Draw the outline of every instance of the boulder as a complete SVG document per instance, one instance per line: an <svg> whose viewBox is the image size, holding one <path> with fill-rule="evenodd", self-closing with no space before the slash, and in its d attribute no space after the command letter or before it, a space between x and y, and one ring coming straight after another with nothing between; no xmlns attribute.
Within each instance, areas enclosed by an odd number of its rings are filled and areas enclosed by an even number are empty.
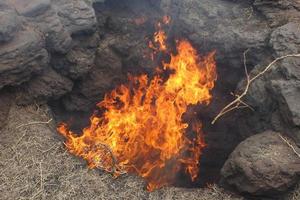
<svg viewBox="0 0 300 200"><path fill-rule="evenodd" d="M68 79L67 78L62 76L49 67L48 69L44 70L42 74L32 78L29 82L22 85L21 87L22 89L20 94L17 98L17 103L22 105L27 104L29 104L33 102L46 102L49 100L57 99L64 95L72 90L73 84L73 82Z"/></svg>
<svg viewBox="0 0 300 200"><path fill-rule="evenodd" d="M58 0L60 1L55 1L54 4L58 12L60 19L70 34L87 33L94 32L96 29L96 24L97 22L95 12L92 6L85 1L83 0Z"/></svg>
<svg viewBox="0 0 300 200"><path fill-rule="evenodd" d="M43 39L40 34L39 34L29 27L26 29L18 32L14 39L8 43L0 45L0 89L7 85L18 85L24 82L29 80L33 74L41 72L44 67L48 65L48 54L45 48L45 44Z"/></svg>
<svg viewBox="0 0 300 200"><path fill-rule="evenodd" d="M300 158L295 153L292 148L285 143L277 132L269 131L264 132L250 137L238 145L229 157L221 171L221 182L226 185L233 187L242 193L247 193L253 195L272 196L276 196L283 193L296 184L300 177ZM300 149L291 141L288 142L294 146L296 152L300 152Z"/></svg>

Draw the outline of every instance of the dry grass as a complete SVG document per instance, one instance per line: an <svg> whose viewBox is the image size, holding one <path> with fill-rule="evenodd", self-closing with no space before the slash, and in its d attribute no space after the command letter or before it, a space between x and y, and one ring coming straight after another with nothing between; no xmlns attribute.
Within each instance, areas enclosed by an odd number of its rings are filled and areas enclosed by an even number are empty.
<svg viewBox="0 0 300 200"><path fill-rule="evenodd" d="M126 175L114 180L109 174L100 172L99 170L91 170L87 169L85 163L79 159L72 156L63 148L62 139L56 132L54 122L33 124L22 126L22 124L27 124L33 122L48 122L52 117L47 106L38 107L34 106L23 107L13 106L10 111L8 122L7 126L0 130L0 199L53 199L57 200L66 199L102 199L106 200L127 199L133 200L148 199L187 199L191 200L195 199L200 200L228 200L239 199L231 196L215 185L205 189L187 189L170 187L150 193L146 192L142 180L136 177Z"/></svg>

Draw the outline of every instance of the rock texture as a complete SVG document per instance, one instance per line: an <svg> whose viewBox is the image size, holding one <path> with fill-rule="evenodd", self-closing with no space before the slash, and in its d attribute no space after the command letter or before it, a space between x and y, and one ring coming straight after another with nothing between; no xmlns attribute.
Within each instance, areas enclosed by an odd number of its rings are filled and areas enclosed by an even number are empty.
<svg viewBox="0 0 300 200"><path fill-rule="evenodd" d="M251 86L248 94L246 100L255 110L255 112L245 111L239 117L241 120L240 126L241 134L245 130L249 131L248 133L244 132L246 137L250 135L270 128L278 131L285 132L295 139L298 144L300 144L300 138L299 117L300 110L298 100L300 97L300 73L299 69L300 63L300 58L287 58L273 66L272 69L259 79ZM262 62L259 63L252 72L254 74L263 69L272 59L289 54L295 54L300 53L300 24L295 22L290 22L282 26L276 27L270 36L269 46L273 51L272 57L267 58ZM255 128L252 124L256 124Z"/></svg>
<svg viewBox="0 0 300 200"><path fill-rule="evenodd" d="M7 8L7 5L1 5L0 3L0 43L6 42L12 39L19 28L19 23L20 23L17 15L15 11L12 9Z"/></svg>
<svg viewBox="0 0 300 200"><path fill-rule="evenodd" d="M53 54L51 61L51 66L61 74L73 80L76 80L81 78L88 74L95 65L96 52L99 45L100 41L99 37L97 33L90 35L86 35L73 37L72 45L72 49L65 54Z"/></svg>
<svg viewBox="0 0 300 200"><path fill-rule="evenodd" d="M86 1L78 0L65 0L57 1L58 0L54 1L58 12L58 16L59 16L64 26L70 34L76 34L84 32L94 32L96 29L96 17L95 12L92 6L86 3Z"/></svg>
<svg viewBox="0 0 300 200"><path fill-rule="evenodd" d="M276 56L282 56L287 54L298 53L300 52L300 48L299 50L300 44L300 23L292 22L290 22L286 24L277 28L272 32L269 44L273 49L275 52Z"/></svg>
<svg viewBox="0 0 300 200"><path fill-rule="evenodd" d="M283 25L290 21L298 21L300 18L300 2L297 0L278 0L274 1L266 0L255 0L254 3L254 7L257 9L268 19L271 26L278 26Z"/></svg>
<svg viewBox="0 0 300 200"><path fill-rule="evenodd" d="M35 101L36 103L47 102L47 100L52 100L60 98L62 96L67 93L71 91L74 83L67 78L62 76L53 70L54 69L49 68L49 69L44 70L42 74L34 77L31 81L27 83L22 85L22 91L19 95L17 101L18 104L29 104Z"/></svg>
<svg viewBox="0 0 300 200"><path fill-rule="evenodd" d="M38 73L42 71L44 67L46 67L49 59L47 51L45 49L45 44L41 35L33 30L33 29L29 27L26 29L18 32L17 34L11 42L2 44L0 47L0 89L6 85L18 85L24 82L29 80L34 73Z"/></svg>
<svg viewBox="0 0 300 200"><path fill-rule="evenodd" d="M38 30L42 32L45 38L47 49L50 53L59 53L63 54L68 52L71 49L72 45L72 39L69 32L65 29L63 24L60 19L55 8L54 8L52 4L51 6L47 7L47 10L45 10L34 17L27 17L26 20L30 22L35 26L36 26Z"/></svg>
<svg viewBox="0 0 300 200"><path fill-rule="evenodd" d="M6 86L18 86L22 84L21 88L27 88L21 90L28 92L22 103L43 100L55 99L63 95L71 90L73 83L67 78L78 79L87 74L94 65L95 54L99 41L98 35L93 33L96 31L96 16L91 3L83 0L69 1L43 0L41 1L35 0L6 0L0 2L0 85L0 89ZM49 89L48 91L42 91L42 85ZM55 69L59 74L52 70Z"/></svg>
<svg viewBox="0 0 300 200"><path fill-rule="evenodd" d="M279 133L268 131L263 133L250 137L237 146L237 147L226 162L221 171L222 177L222 182L235 188L242 193L248 193L253 195L272 196L277 197L277 195L282 193L292 186L296 184L300 177L300 159L286 143L279 137ZM296 151L300 152L300 149L293 143Z"/></svg>
<svg viewBox="0 0 300 200"><path fill-rule="evenodd" d="M30 17L34 17L42 13L47 10L50 6L50 0L13 0L11 1L19 14L23 16Z"/></svg>

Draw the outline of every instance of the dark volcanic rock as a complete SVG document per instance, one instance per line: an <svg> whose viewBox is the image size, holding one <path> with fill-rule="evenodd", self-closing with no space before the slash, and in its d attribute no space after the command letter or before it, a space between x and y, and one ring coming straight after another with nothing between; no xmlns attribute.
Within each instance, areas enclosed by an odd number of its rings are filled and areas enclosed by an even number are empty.
<svg viewBox="0 0 300 200"><path fill-rule="evenodd" d="M28 17L34 17L42 13L50 7L50 0L12 0L12 2L16 9L19 14Z"/></svg>
<svg viewBox="0 0 300 200"><path fill-rule="evenodd" d="M42 74L35 77L27 83L22 85L22 91L20 95L18 96L17 101L18 104L29 104L35 101L36 102L47 102L48 100L57 99L72 90L73 84L70 80L60 75L50 68L45 70L44 70Z"/></svg>
<svg viewBox="0 0 300 200"><path fill-rule="evenodd" d="M95 12L92 6L87 3L87 1L81 0L57 0L53 2L56 6L57 11L58 9L58 15L59 15L62 22L70 34L76 34L84 32L94 32L96 29L96 17Z"/></svg>
<svg viewBox="0 0 300 200"><path fill-rule="evenodd" d="M19 32L11 42L0 45L0 88L6 85L17 85L24 82L29 80L33 73L37 73L41 71L48 63L48 52L44 49L45 45L43 40L41 36L30 28Z"/></svg>
<svg viewBox="0 0 300 200"><path fill-rule="evenodd" d="M85 35L73 37L72 45L72 49L66 54L53 54L51 59L51 63L52 67L56 69L61 74L70 78L74 80L79 79L85 76L95 65L95 59L97 48L100 42L99 37L97 33L91 35Z"/></svg>
<svg viewBox="0 0 300 200"><path fill-rule="evenodd" d="M0 130L6 124L6 120L7 120L11 105L12 105L14 98L14 94L12 94L9 90L5 89L0 91Z"/></svg>
<svg viewBox="0 0 300 200"><path fill-rule="evenodd" d="M259 14L252 10L252 5L246 1L243 3L238 3L229 1L217 0L190 0L186 1L180 2L180 10L178 17L181 22L179 25L186 25L181 30L185 32L187 36L195 44L199 45L201 49L207 50L212 49L216 49L219 55L229 60L239 56L234 53L243 53L243 50L250 48L261 48L266 46L266 40L271 31L267 23L263 18L259 17ZM240 67L239 65L234 67Z"/></svg>
<svg viewBox="0 0 300 200"><path fill-rule="evenodd" d="M73 87L68 78L77 79L81 78L88 73L94 65L95 54L99 41L99 37L97 33L91 34L96 31L96 17L91 2L80 0L73 1L47 0L7 0L0 3L0 81L0 88L7 85L14 86L29 81L33 74L41 73L44 67L49 65L49 56L52 60L51 64L57 71L67 78L57 74L52 70L47 70L39 77L37 76L31 81L22 86L26 90L23 90L23 96L20 101L28 102L34 100L56 99ZM42 86L48 87L48 91L41 91ZM53 87L58 87L56 92ZM57 82L54 81L56 76Z"/></svg>
<svg viewBox="0 0 300 200"><path fill-rule="evenodd" d="M70 111L88 111L95 106L95 103L101 101L104 95L109 89L113 89L116 83L120 76L120 75L97 68L94 68L92 72L81 81L78 82L75 87L71 94L63 98L63 102L66 109Z"/></svg>
<svg viewBox="0 0 300 200"><path fill-rule="evenodd" d="M70 35L66 29L65 29L63 24L62 24L55 8L54 9L52 5L50 7L46 7L48 8L42 12L38 13L37 13L35 17L27 17L26 20L37 26L39 30L43 33L46 39L46 46L48 51L53 52L62 53L62 54L66 53L71 49L72 45L72 39Z"/></svg>
<svg viewBox="0 0 300 200"><path fill-rule="evenodd" d="M237 146L237 147L226 162L221 171L222 177L222 182L231 186L232 186L242 193L248 193L253 195L276 196L286 191L300 179L300 159L286 143L279 137L279 133L268 131L263 133L250 137ZM300 152L300 149L293 143L296 151Z"/></svg>
<svg viewBox="0 0 300 200"><path fill-rule="evenodd" d="M130 49L125 47L129 45L120 45L121 41L118 38L114 37L112 38L108 38L104 40L103 40L98 49L96 56L96 63L97 67L104 69L108 69L109 70L114 71L117 73L121 73L122 71L122 61L121 57L117 55L118 54L114 51L114 47L116 47L117 51L117 53L119 49L125 48L125 51L121 51L121 52L128 53L128 51L126 50ZM119 45L119 48L117 47L114 45Z"/></svg>
<svg viewBox="0 0 300 200"><path fill-rule="evenodd" d="M294 53L300 53L300 23L291 22L289 23L277 28L272 32L270 40L270 46L272 47L276 54L276 56L281 56Z"/></svg>
<svg viewBox="0 0 300 200"><path fill-rule="evenodd" d="M282 110L281 114L282 113L291 123L292 121L295 126L300 126L300 105L299 101L300 97L300 81L272 81L271 83L273 87L272 86L273 91L277 91L279 96L278 101L282 101L280 105L283 107L288 107Z"/></svg>
<svg viewBox="0 0 300 200"><path fill-rule="evenodd" d="M69 64L65 66L64 66L63 70L65 71L65 75L73 79L77 79L88 73L94 65L95 53L95 51L82 48L73 48L65 57L65 61Z"/></svg>
<svg viewBox="0 0 300 200"><path fill-rule="evenodd" d="M254 3L254 7L259 11L268 19L271 26L279 26L284 24L290 21L299 21L300 17L300 2L297 0L255 0Z"/></svg>
<svg viewBox="0 0 300 200"><path fill-rule="evenodd" d="M300 138L299 117L300 109L299 104L300 90L299 86L300 82L300 57L296 58L287 58L273 66L264 76L256 80L249 89L248 95L246 97L246 102L255 109L255 112L248 111L244 112L239 116L240 122L239 124L241 133L245 134L244 137L270 128L280 132L284 132L295 139L298 145L300 142ZM296 54L300 52L300 34L299 23L292 22L275 29L272 33L270 38L269 45L273 50L273 56L265 59L251 72L254 74L261 70L276 57L283 56L289 54Z"/></svg>
<svg viewBox="0 0 300 200"><path fill-rule="evenodd" d="M18 17L16 13L13 9L6 9L2 8L1 10L1 4L0 7L0 43L9 41L13 38L17 31L19 27L18 27L20 23Z"/></svg>

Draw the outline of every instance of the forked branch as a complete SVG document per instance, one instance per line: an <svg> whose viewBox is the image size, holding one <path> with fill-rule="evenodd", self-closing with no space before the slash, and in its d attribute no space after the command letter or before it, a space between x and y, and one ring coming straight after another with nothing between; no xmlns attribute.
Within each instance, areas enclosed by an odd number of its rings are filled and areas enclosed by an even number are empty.
<svg viewBox="0 0 300 200"><path fill-rule="evenodd" d="M290 54L283 56L277 58L270 63L261 71L254 76L252 78L248 72L248 71L246 63L246 55L248 51L249 50L246 50L243 55L244 57L244 65L246 77L246 85L242 93L238 95L234 95L236 98L231 102L224 107L217 115L213 120L211 123L213 124L224 115L236 109L242 108L246 108L247 107L251 109L252 108L241 99L246 96L251 85L255 80L263 75L273 67L277 62L282 60L286 58L293 57L299 57L300 59L300 54Z"/></svg>

